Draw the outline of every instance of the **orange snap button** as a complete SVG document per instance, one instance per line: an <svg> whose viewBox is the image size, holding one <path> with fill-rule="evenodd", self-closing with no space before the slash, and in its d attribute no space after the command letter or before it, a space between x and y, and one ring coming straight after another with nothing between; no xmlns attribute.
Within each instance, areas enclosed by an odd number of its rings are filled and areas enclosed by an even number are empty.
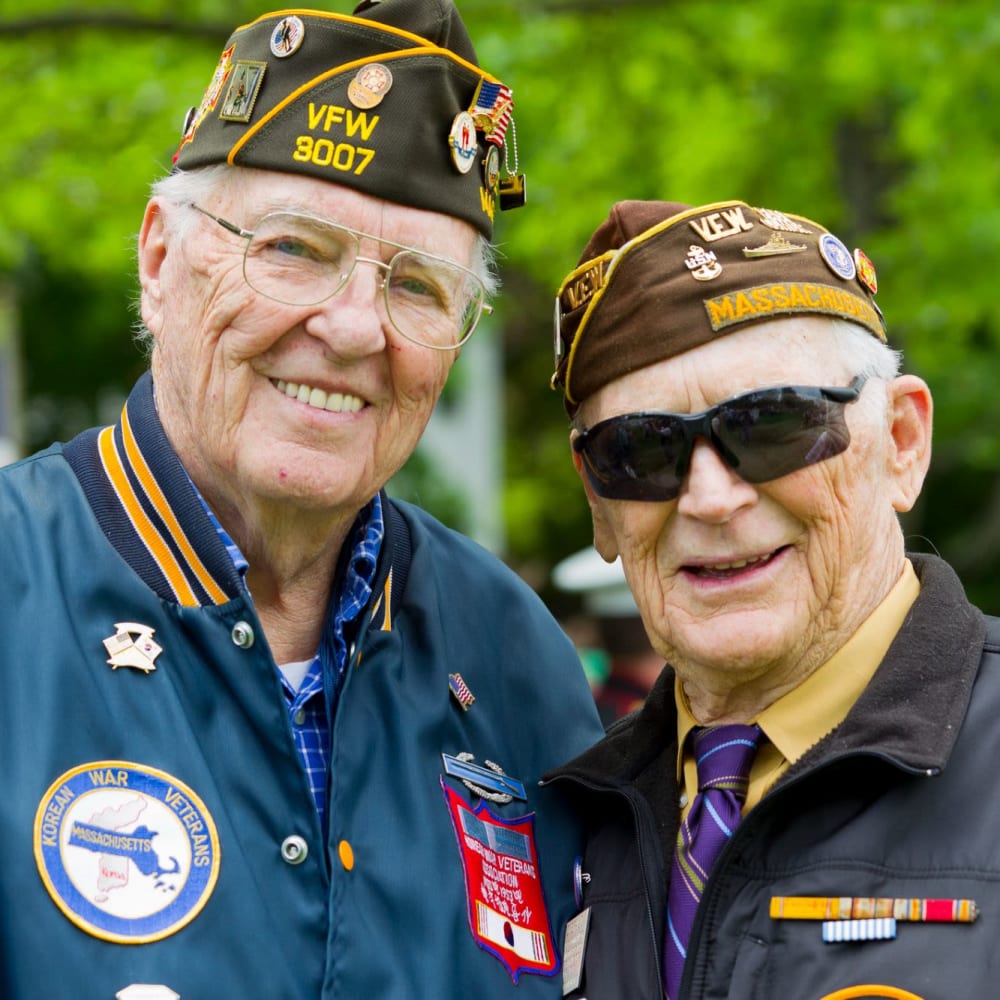
<svg viewBox="0 0 1000 1000"><path fill-rule="evenodd" d="M341 862L345 870L349 871L353 869L354 865L354 855L352 847L346 840L342 840L338 846L338 854Z"/></svg>

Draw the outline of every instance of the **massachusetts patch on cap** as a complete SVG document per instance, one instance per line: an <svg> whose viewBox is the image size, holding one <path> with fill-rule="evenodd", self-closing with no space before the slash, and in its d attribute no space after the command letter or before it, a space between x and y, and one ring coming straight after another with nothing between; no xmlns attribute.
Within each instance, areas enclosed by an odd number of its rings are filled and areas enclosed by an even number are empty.
<svg viewBox="0 0 1000 1000"><path fill-rule="evenodd" d="M135 763L111 760L85 763L57 777L38 805L34 828L34 853L42 881L56 905L77 927L100 939L127 944L157 941L174 933L195 918L209 898L217 881L221 853L215 824L204 804L188 786L164 772Z"/></svg>

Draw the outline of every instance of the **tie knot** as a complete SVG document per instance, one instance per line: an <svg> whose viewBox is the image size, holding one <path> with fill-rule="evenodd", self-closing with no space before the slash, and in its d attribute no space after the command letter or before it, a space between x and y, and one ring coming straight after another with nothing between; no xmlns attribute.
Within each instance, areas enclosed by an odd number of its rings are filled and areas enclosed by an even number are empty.
<svg viewBox="0 0 1000 1000"><path fill-rule="evenodd" d="M713 727L699 727L693 731L692 745L697 767L699 791L711 788L732 791L741 801L745 800L750 772L761 734L759 726L732 724Z"/></svg>

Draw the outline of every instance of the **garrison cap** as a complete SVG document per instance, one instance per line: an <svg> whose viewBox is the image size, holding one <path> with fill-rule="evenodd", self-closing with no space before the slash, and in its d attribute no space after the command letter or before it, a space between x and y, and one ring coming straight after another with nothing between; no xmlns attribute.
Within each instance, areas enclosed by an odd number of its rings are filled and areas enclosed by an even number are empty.
<svg viewBox="0 0 1000 1000"><path fill-rule="evenodd" d="M874 265L859 248L852 252L821 225L803 217L731 201L697 207L660 201L624 201L617 203L589 241L577 265L558 289L555 312L555 369L551 385L563 391L565 405L571 416L586 397L623 375L694 348L752 323L799 315L823 315L855 323L885 342L885 322L873 298L877 288Z"/></svg>
<svg viewBox="0 0 1000 1000"><path fill-rule="evenodd" d="M188 113L173 166L180 171L222 163L312 176L407 206L439 212L465 220L490 239L495 210L524 204L524 178L518 175L516 149L507 148L508 125L514 145L511 88L479 68L473 46L453 0L363 0L351 15L301 9L278 10L235 29L227 42L200 105Z"/></svg>

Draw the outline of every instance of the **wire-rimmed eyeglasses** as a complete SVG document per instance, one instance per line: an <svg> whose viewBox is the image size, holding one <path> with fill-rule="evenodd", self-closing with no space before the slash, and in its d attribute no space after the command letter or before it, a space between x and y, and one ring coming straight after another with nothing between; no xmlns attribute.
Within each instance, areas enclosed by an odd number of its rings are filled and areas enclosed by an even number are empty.
<svg viewBox="0 0 1000 1000"><path fill-rule="evenodd" d="M263 296L287 305L308 306L319 304L343 291L359 261L380 268L386 314L393 327L406 339L433 350L454 350L469 340L483 312L491 312L484 283L474 272L449 259L369 235L312 215L280 210L263 215L253 230L247 230L193 203L189 206L246 241L243 258L243 276L250 287ZM360 255L361 240L370 240L397 251L386 261Z"/></svg>

